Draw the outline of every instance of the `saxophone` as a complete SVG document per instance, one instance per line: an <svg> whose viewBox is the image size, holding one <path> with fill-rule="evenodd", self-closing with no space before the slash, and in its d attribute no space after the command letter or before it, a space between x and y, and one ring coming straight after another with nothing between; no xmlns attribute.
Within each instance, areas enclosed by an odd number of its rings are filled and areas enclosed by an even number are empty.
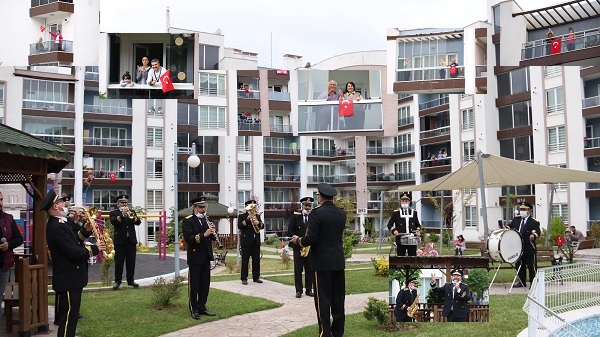
<svg viewBox="0 0 600 337"><path fill-rule="evenodd" d="M415 313L419 310L418 303L419 294L417 292L417 297L416 295L415 299L411 305L407 310L407 316L411 318L414 318Z"/></svg>
<svg viewBox="0 0 600 337"><path fill-rule="evenodd" d="M249 211L249 215L247 219L251 224L255 233L259 233L260 231L260 223L256 224L255 225L255 221L258 221L256 209L256 204L248 204L250 205L246 206L246 210Z"/></svg>
<svg viewBox="0 0 600 337"><path fill-rule="evenodd" d="M91 228L93 236L95 237L98 242L103 242L107 248L102 252L102 258L108 260L114 259L115 253L113 241L110 236L110 232L105 229L101 233L96 221L97 217L97 208L93 207L89 208L85 206L72 206L71 209L77 212L78 211L84 215Z"/></svg>

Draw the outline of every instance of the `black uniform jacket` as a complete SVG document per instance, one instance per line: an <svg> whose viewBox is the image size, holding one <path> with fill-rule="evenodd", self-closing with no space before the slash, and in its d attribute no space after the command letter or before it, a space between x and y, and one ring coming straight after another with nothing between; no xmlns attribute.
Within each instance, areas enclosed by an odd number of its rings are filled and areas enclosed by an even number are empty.
<svg viewBox="0 0 600 337"><path fill-rule="evenodd" d="M291 237L295 235L299 237L302 237L306 235L307 226L304 223L304 215L300 212L294 212L292 216L288 220L287 232L287 236ZM298 245L291 242L288 245L294 249L301 249ZM310 220L310 215L309 218Z"/></svg>
<svg viewBox="0 0 600 337"><path fill-rule="evenodd" d="M414 233L416 230L421 228L418 218L417 211L410 208L405 210L401 209L395 210L394 211L389 221L387 227L393 235L394 230L396 230L401 234ZM399 244L401 236L396 236L396 243ZM406 211L406 215L402 215L402 211ZM408 229L407 226L407 221L408 223Z"/></svg>
<svg viewBox="0 0 600 337"><path fill-rule="evenodd" d="M246 212L238 216L238 229L240 229L240 246L251 246L253 243L260 246L261 242L261 238L260 233L256 233L252 224L248 219L249 214ZM257 214L256 216L259 222L259 228L262 229L264 228L264 224L259 215Z"/></svg>
<svg viewBox="0 0 600 337"><path fill-rule="evenodd" d="M183 236L188 246L187 253L187 261L188 265L194 265L203 264L208 262L214 260L212 245L214 238L213 234L204 238L204 233L208 228L208 224L202 224L197 216L191 215L184 218L182 226ZM198 243L195 238L199 234L200 239Z"/></svg>
<svg viewBox="0 0 600 337"><path fill-rule="evenodd" d="M416 289L412 291L406 287L399 291L396 298L396 302L394 310L394 314L397 321L402 321L407 315L407 310L413 303L418 294Z"/></svg>
<svg viewBox="0 0 600 337"><path fill-rule="evenodd" d="M445 283L442 287L438 288L436 284L432 284L432 289L443 295L444 295L443 311L442 314L444 317L448 317L450 311L453 311L454 316L458 318L469 318L470 308L468 302L471 298L470 292L468 286L462 282L460 285L461 292L454 294L454 284L450 283Z"/></svg>
<svg viewBox="0 0 600 337"><path fill-rule="evenodd" d="M533 241L530 240L530 235L533 234L536 240L540 234L540 222L533 218L534 217L529 216L520 232L521 239L523 244L523 255L534 255L536 251L535 244L535 240ZM521 217L515 217L509 226L509 227L515 229L518 233L522 219Z"/></svg>
<svg viewBox="0 0 600 337"><path fill-rule="evenodd" d="M134 226L138 226L141 224L141 220L135 215L133 219L132 219L127 216L123 216L122 212L118 209L115 209L110 212L110 221L114 228L114 244L116 245L130 243L137 244L136 232ZM127 237L127 233L129 233L129 237Z"/></svg>

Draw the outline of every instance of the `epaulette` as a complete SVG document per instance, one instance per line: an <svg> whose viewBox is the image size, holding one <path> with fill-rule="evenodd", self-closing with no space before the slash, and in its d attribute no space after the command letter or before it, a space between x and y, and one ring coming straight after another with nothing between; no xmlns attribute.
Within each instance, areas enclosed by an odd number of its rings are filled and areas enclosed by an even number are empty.
<svg viewBox="0 0 600 337"><path fill-rule="evenodd" d="M401 209L396 209L392 212L399 212L400 210Z"/></svg>
<svg viewBox="0 0 600 337"><path fill-rule="evenodd" d="M317 209L321 207L321 205L317 205L317 206L313 208L313 210Z"/></svg>
<svg viewBox="0 0 600 337"><path fill-rule="evenodd" d="M185 219L188 219L192 217L194 215L188 215L190 216L186 216Z"/></svg>
<svg viewBox="0 0 600 337"><path fill-rule="evenodd" d="M294 215L300 215L303 213L295 211L294 210Z"/></svg>
<svg viewBox="0 0 600 337"><path fill-rule="evenodd" d="M531 217L533 220L539 222L538 220L533 217Z"/></svg>
<svg viewBox="0 0 600 337"><path fill-rule="evenodd" d="M408 291L409 290L408 287L405 287L401 289L404 291Z"/></svg>

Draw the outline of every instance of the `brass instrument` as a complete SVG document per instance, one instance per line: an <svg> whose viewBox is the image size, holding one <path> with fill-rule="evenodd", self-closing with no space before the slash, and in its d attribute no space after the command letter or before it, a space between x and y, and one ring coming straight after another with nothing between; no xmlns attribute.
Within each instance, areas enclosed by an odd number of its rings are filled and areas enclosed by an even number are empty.
<svg viewBox="0 0 600 337"><path fill-rule="evenodd" d="M128 218L132 221L134 221L137 216L136 212L134 211L136 210L128 210L127 214Z"/></svg>
<svg viewBox="0 0 600 337"><path fill-rule="evenodd" d="M300 252L301 256L303 257L307 257L309 255L310 249L311 246L307 246L305 247L301 247ZM308 225L307 223L305 235L305 237L308 233Z"/></svg>
<svg viewBox="0 0 600 337"><path fill-rule="evenodd" d="M109 230L104 229L101 234L96 221L97 217L97 208L93 207L89 208L85 206L72 206L69 210L85 216L85 220L89 225L92 231L93 236L96 238L97 242L104 242L106 249L102 253L102 258L108 260L114 259L115 253L113 241L110 236Z"/></svg>
<svg viewBox="0 0 600 337"><path fill-rule="evenodd" d="M247 217L247 221L251 221L250 222L256 234L260 232L260 223L256 224L255 223L255 222L259 222L258 220L256 208L256 204L252 203L245 207L245 209L249 212L249 216Z"/></svg>
<svg viewBox="0 0 600 337"><path fill-rule="evenodd" d="M419 308L418 305L419 294L417 292L417 297L416 295L415 299L411 305L407 310L407 316L411 318L414 318L415 313L417 312Z"/></svg>

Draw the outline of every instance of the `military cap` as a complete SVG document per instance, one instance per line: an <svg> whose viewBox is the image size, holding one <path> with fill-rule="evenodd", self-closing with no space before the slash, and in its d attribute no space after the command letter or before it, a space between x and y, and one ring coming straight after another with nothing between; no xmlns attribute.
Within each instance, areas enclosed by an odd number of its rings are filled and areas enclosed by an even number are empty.
<svg viewBox="0 0 600 337"><path fill-rule="evenodd" d="M247 206L251 204L255 204L257 203L256 200L251 199L251 200L246 201L245 204Z"/></svg>
<svg viewBox="0 0 600 337"><path fill-rule="evenodd" d="M70 199L67 197L60 197L56 194L54 190L49 190L46 195L41 204L41 210L48 212L51 207L56 203L62 201L67 201Z"/></svg>
<svg viewBox="0 0 600 337"><path fill-rule="evenodd" d="M411 284L409 283L413 283L418 284L419 283L417 278L411 278L408 283Z"/></svg>
<svg viewBox="0 0 600 337"><path fill-rule="evenodd" d="M305 197L299 200L303 204L312 204L314 202L314 198L313 198L309 196L308 196L306 197Z"/></svg>
<svg viewBox="0 0 600 337"><path fill-rule="evenodd" d="M324 197L328 198L332 198L332 197L337 195L337 191L334 187L329 184L325 183L319 183L317 187L318 193Z"/></svg>
<svg viewBox="0 0 600 337"><path fill-rule="evenodd" d="M532 210L533 209L533 205L527 202L521 202L520 207L521 209L525 209L524 208Z"/></svg>
<svg viewBox="0 0 600 337"><path fill-rule="evenodd" d="M206 207L206 198L203 196L192 201L192 204L193 206Z"/></svg>
<svg viewBox="0 0 600 337"><path fill-rule="evenodd" d="M118 202L128 202L129 196L127 195L120 195L116 197L117 201Z"/></svg>
<svg viewBox="0 0 600 337"><path fill-rule="evenodd" d="M409 193L405 192L401 195L400 200L406 200L411 201L411 197L410 197Z"/></svg>
<svg viewBox="0 0 600 337"><path fill-rule="evenodd" d="M463 276L463 272L462 269L454 269L451 271L451 275L458 275Z"/></svg>

